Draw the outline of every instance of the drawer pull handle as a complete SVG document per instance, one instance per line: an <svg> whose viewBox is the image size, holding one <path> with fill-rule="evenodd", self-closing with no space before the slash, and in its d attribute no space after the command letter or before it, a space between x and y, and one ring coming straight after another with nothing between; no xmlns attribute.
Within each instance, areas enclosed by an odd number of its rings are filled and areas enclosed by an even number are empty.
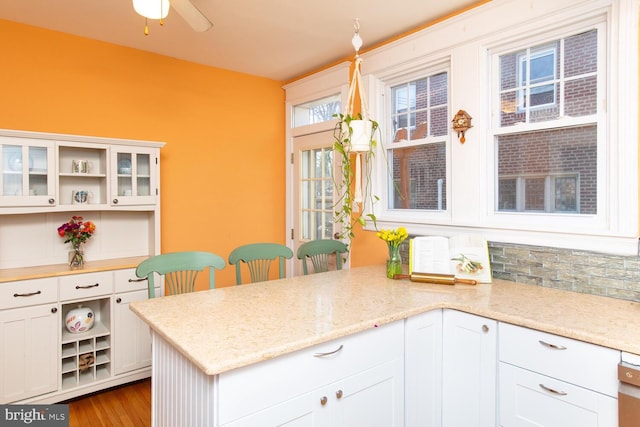
<svg viewBox="0 0 640 427"><path fill-rule="evenodd" d="M88 289L96 287L100 286L99 285L99 283L96 283L92 285L87 285L83 286L79 285L76 285L75 289Z"/></svg>
<svg viewBox="0 0 640 427"><path fill-rule="evenodd" d="M558 350L566 350L567 348L567 347L559 345L551 344L541 340L539 340L539 343L544 346L551 349Z"/></svg>
<svg viewBox="0 0 640 427"><path fill-rule="evenodd" d="M28 297L41 294L41 292L39 289L38 291L27 293L22 294L16 293L13 294L14 297Z"/></svg>
<svg viewBox="0 0 640 427"><path fill-rule="evenodd" d="M129 278L128 281L129 283L140 282L148 280L147 277L143 277L145 278L139 278L133 279Z"/></svg>
<svg viewBox="0 0 640 427"><path fill-rule="evenodd" d="M320 353L316 353L315 352L314 357L323 357L335 354L342 350L343 346L344 345L340 345L336 350L330 352Z"/></svg>
<svg viewBox="0 0 640 427"><path fill-rule="evenodd" d="M328 400L326 396L323 396L320 400L321 405L324 406L326 405Z"/></svg>
<svg viewBox="0 0 640 427"><path fill-rule="evenodd" d="M567 394L567 393L563 391L559 391L546 386L542 384L539 384L540 387L544 390L551 393L563 396L566 396Z"/></svg>
<svg viewBox="0 0 640 427"><path fill-rule="evenodd" d="M337 399L341 399L343 395L343 391L342 390L338 390L336 393L336 397Z"/></svg>

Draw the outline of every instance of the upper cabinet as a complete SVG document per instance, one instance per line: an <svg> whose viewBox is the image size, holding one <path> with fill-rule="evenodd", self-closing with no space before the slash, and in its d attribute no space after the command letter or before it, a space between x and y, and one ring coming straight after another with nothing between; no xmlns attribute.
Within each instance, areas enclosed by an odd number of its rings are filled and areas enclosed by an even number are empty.
<svg viewBox="0 0 640 427"><path fill-rule="evenodd" d="M18 138L0 137L0 207L7 206L52 206L56 205L55 190L55 146L47 141Z"/></svg>
<svg viewBox="0 0 640 427"><path fill-rule="evenodd" d="M157 156L153 150L140 147L127 147L122 146L111 148L111 171L110 175L113 179L111 193L110 203L114 205L134 205L155 204L158 196L157 173Z"/></svg>
<svg viewBox="0 0 640 427"><path fill-rule="evenodd" d="M159 188L159 150L164 144L155 142L60 135L0 130L0 213L28 213L36 211L70 211L120 209L153 209L158 202Z"/></svg>

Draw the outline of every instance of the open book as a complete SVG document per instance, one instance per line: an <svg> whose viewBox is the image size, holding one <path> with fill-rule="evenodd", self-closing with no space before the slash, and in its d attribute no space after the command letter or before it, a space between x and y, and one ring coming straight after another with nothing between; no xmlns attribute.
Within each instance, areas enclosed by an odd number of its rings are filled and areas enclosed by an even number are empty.
<svg viewBox="0 0 640 427"><path fill-rule="evenodd" d="M441 236L421 236L413 238L410 242L409 272L424 273L454 274L457 278L474 279L481 283L491 283L492 279L487 242L482 236L462 234L449 238Z"/></svg>

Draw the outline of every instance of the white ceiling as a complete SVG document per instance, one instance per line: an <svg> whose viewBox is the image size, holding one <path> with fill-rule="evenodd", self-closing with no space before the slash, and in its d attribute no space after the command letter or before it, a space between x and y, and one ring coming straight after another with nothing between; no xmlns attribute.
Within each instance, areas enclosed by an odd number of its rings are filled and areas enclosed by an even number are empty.
<svg viewBox="0 0 640 427"><path fill-rule="evenodd" d="M282 81L288 80L340 60L352 57L354 52L351 42L356 17L360 23L360 34L364 41L362 50L477 2L473 0L270 0L192 0L193 4L205 14L213 24L213 28L203 33L194 32L175 11L171 10L162 27L155 21L149 21L149 36L144 36L144 19L135 13L130 0L0 0L0 19L4 19L130 47L202 64Z"/></svg>

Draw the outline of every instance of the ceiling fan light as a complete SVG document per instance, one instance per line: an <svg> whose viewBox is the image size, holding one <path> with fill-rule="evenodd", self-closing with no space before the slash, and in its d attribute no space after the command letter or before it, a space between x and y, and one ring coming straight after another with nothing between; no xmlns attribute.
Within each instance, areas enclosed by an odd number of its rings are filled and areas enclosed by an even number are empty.
<svg viewBox="0 0 640 427"><path fill-rule="evenodd" d="M151 19L162 19L166 17L169 13L170 5L169 0L132 0L133 6L135 11L142 16Z"/></svg>

